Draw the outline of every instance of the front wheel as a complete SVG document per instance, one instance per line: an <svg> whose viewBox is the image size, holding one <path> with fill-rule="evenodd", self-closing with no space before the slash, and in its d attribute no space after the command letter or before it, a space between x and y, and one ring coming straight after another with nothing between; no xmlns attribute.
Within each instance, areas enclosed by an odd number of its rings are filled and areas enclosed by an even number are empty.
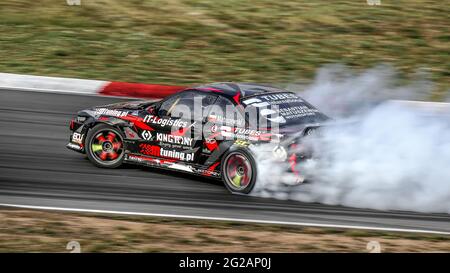
<svg viewBox="0 0 450 273"><path fill-rule="evenodd" d="M252 155L247 151L243 149L236 149L238 150L231 151L224 155L221 164L221 170L224 183L228 190L233 193L247 194L251 192L254 187L256 183L257 172L256 163Z"/></svg>
<svg viewBox="0 0 450 273"><path fill-rule="evenodd" d="M106 168L116 168L122 165L124 157L125 149L122 135L119 130L115 128L105 124L101 124L96 126L90 130L87 136L85 145L88 158L95 165L99 167Z"/></svg>

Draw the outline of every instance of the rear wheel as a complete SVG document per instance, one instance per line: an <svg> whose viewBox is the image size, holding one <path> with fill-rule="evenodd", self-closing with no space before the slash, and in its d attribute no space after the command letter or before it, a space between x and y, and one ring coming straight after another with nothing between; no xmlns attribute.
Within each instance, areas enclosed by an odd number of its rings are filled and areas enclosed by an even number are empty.
<svg viewBox="0 0 450 273"><path fill-rule="evenodd" d="M90 130L87 136L85 145L86 147L87 155L90 161L99 167L106 168L116 168L122 165L124 156L125 149L122 135L119 130L106 124L96 126Z"/></svg>
<svg viewBox="0 0 450 273"><path fill-rule="evenodd" d="M256 165L255 161L253 157L250 153L243 149L239 149L237 150L228 152L223 158L222 161L221 168L223 180L227 189L234 193L238 193L247 194L251 192L255 185L256 181L257 172Z"/></svg>

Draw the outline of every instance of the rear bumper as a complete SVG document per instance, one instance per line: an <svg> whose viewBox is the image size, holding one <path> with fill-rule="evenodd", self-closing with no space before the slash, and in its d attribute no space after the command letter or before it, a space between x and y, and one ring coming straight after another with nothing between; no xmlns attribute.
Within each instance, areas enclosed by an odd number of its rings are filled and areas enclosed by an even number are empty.
<svg viewBox="0 0 450 273"><path fill-rule="evenodd" d="M66 145L66 149L67 148L74 151L81 153L85 153L85 150L83 146L82 145L70 142Z"/></svg>
<svg viewBox="0 0 450 273"><path fill-rule="evenodd" d="M85 153L84 140L85 142L86 128L82 125L85 125L81 122L79 122L75 119L71 119L69 127L70 131L69 143L66 145L66 149L67 148L74 151L82 153Z"/></svg>

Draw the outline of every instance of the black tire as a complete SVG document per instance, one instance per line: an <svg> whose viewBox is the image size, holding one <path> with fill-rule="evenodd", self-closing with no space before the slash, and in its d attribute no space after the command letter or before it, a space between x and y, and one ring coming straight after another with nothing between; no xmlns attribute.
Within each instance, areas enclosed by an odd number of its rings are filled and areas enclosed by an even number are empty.
<svg viewBox="0 0 450 273"><path fill-rule="evenodd" d="M233 193L244 194L249 194L253 189L256 183L257 175L257 166L253 156L247 150L242 148L237 148L239 149L231 150L225 154L222 158L221 163L221 167L222 179L226 187L229 191ZM232 173L236 173L233 177Z"/></svg>
<svg viewBox="0 0 450 273"><path fill-rule="evenodd" d="M124 156L126 148L123 135L117 128L104 124L97 125L88 132L85 142L86 152L88 158L92 163L98 167L105 168L117 168L123 164ZM110 134L115 136L113 140L111 140ZM100 136L103 136L104 141L99 140ZM100 145L102 150L98 150ZM120 142L120 147L118 148L119 144L116 144Z"/></svg>

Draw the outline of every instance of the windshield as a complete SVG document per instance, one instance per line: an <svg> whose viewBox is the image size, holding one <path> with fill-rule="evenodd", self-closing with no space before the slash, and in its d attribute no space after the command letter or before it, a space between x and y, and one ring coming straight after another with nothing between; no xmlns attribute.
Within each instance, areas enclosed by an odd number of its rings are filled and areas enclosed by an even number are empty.
<svg viewBox="0 0 450 273"><path fill-rule="evenodd" d="M246 109L246 116L251 117L253 112L255 112L259 123L265 119L269 128L271 123L277 123L279 127L300 124L318 123L326 121L328 117L320 112L310 104L295 94L286 92L284 93L273 93L254 96L244 99L242 102Z"/></svg>

